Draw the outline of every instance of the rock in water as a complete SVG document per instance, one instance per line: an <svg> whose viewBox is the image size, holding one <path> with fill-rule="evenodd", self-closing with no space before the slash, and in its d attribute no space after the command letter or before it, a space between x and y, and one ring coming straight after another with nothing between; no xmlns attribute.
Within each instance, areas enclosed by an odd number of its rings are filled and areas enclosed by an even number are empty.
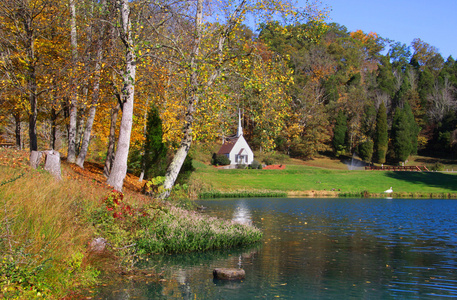
<svg viewBox="0 0 457 300"><path fill-rule="evenodd" d="M213 275L215 279L224 280L240 280L245 278L245 272L243 269L229 268L217 268L213 270Z"/></svg>

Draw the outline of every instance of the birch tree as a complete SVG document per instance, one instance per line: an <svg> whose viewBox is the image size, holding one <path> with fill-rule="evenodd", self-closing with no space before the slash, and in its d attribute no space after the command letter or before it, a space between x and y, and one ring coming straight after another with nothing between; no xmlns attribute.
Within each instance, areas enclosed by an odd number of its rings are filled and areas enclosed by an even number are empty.
<svg viewBox="0 0 457 300"><path fill-rule="evenodd" d="M76 159L76 145L77 123L77 85L75 76L76 72L75 72L78 56L78 50L76 22L76 0L69 0L70 16L70 31L71 51L72 67L71 82L71 86L69 98L69 105L70 109L69 114L68 146L67 162L74 163Z"/></svg>
<svg viewBox="0 0 457 300"><path fill-rule="evenodd" d="M106 0L102 0L101 5L102 18L98 19L99 26L98 27L99 34L91 39L96 39L96 43L95 50L96 54L94 72L94 80L92 90L92 97L89 109L85 128L80 150L78 156L76 160L76 164L82 168L84 168L84 162L88 151L91 134L96 112L97 105L99 101L100 95L100 86L102 66L104 47L104 41L103 36L105 32L107 26L108 8ZM90 26L96 27L94 23Z"/></svg>
<svg viewBox="0 0 457 300"><path fill-rule="evenodd" d="M137 58L135 53L131 25L129 1L127 0L121 0L119 3L119 17L120 21L119 36L125 48L125 68L123 74L123 87L121 97L121 102L122 116L118 140L116 152L114 160L110 174L107 180L107 183L117 190L122 192L123 182L127 172L127 163L130 144L130 139L132 127L133 110L134 102L134 94L136 70L136 60Z"/></svg>

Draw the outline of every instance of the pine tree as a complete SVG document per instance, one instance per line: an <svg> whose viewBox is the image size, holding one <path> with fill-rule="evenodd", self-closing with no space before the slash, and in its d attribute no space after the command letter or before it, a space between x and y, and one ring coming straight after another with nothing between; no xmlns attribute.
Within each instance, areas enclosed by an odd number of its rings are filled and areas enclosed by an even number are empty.
<svg viewBox="0 0 457 300"><path fill-rule="evenodd" d="M410 127L406 118L405 111L398 107L395 112L392 126L392 130L393 150L395 154L395 158L399 161L406 161L410 154L412 150L411 141Z"/></svg>
<svg viewBox="0 0 457 300"><path fill-rule="evenodd" d="M334 129L334 133L333 144L335 151L337 155L341 152L345 150L346 146L347 121L347 117L341 109L338 113Z"/></svg>
<svg viewBox="0 0 457 300"><path fill-rule="evenodd" d="M403 109L405 113L406 123L407 121L410 133L411 150L411 154L417 154L418 148L418 135L420 131L420 129L415 120L414 115L410 106L407 102Z"/></svg>
<svg viewBox="0 0 457 300"><path fill-rule="evenodd" d="M152 178L158 176L164 176L166 169L166 158L167 150L162 140L163 135L162 126L162 122L160 118L158 109L154 106L152 106L149 111L148 116L146 134L146 138L144 146L144 155L143 157L145 169L145 173L147 178Z"/></svg>
<svg viewBox="0 0 457 300"><path fill-rule="evenodd" d="M418 146L418 136L420 129L416 123L410 106L406 103L403 109L397 108L394 117L392 128L393 149L396 157L399 161L406 161L411 154L416 154Z"/></svg>
<svg viewBox="0 0 457 300"><path fill-rule="evenodd" d="M371 139L368 139L362 143L358 145L358 153L360 157L361 158L365 161L370 162L372 159L374 147L373 142Z"/></svg>
<svg viewBox="0 0 457 300"><path fill-rule="evenodd" d="M388 147L388 134L387 115L386 108L383 102L382 102L378 110L376 122L376 127L374 143L375 155L375 161L382 164L386 162L386 155Z"/></svg>

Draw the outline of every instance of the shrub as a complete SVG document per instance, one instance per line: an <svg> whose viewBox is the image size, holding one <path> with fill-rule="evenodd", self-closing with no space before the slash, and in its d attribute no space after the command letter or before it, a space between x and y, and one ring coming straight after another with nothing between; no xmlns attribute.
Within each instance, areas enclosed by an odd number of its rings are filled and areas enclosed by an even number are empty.
<svg viewBox="0 0 457 300"><path fill-rule="evenodd" d="M274 164L274 162L273 158L269 157L265 157L263 160L263 161L266 165L270 165Z"/></svg>
<svg viewBox="0 0 457 300"><path fill-rule="evenodd" d="M358 148L359 155L362 159L363 160L369 162L371 161L373 154L373 145L374 147L373 141L369 140L367 140L359 145Z"/></svg>
<svg viewBox="0 0 457 300"><path fill-rule="evenodd" d="M221 155L215 154L213 154L212 165L218 166L221 165L230 165L230 161L228 157L222 154Z"/></svg>
<svg viewBox="0 0 457 300"><path fill-rule="evenodd" d="M441 163L438 162L436 163L430 167L430 170L435 171L443 171L444 169L444 165Z"/></svg>
<svg viewBox="0 0 457 300"><path fill-rule="evenodd" d="M262 166L258 161L254 160L253 161L250 166L251 169L262 169Z"/></svg>

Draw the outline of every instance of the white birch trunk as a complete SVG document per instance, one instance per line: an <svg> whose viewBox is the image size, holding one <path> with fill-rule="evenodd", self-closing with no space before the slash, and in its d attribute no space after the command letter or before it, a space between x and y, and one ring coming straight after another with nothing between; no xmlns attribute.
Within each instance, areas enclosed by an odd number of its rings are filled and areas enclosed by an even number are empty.
<svg viewBox="0 0 457 300"><path fill-rule="evenodd" d="M103 51L102 40L103 39L99 38L97 44L97 55L95 69L95 80L93 89L91 105L89 109L89 114L87 118L84 134L82 139L81 148L77 159L76 164L82 168L84 168L84 162L87 154L90 141L91 133L96 113L96 108L99 100L100 88L101 64L103 56ZM105 11L106 9L106 1L103 1L102 6L102 10ZM100 31L103 33L105 25L104 27L103 25Z"/></svg>
<svg viewBox="0 0 457 300"><path fill-rule="evenodd" d="M200 84L197 71L198 63L198 56L200 51L203 19L203 0L197 0L197 4L195 24L195 36L193 48L191 53L190 68L191 72L190 79L190 84L187 95L188 106L185 118L186 121L184 131L184 135L179 148L169 167L165 176L165 181L163 186L165 191L159 197L164 199L169 196L184 162L190 149L192 141L192 125L194 118L195 105L198 105L198 91ZM231 32L238 21L247 0L243 0L230 16L224 30L219 37L217 48L217 52L219 55L219 61L222 65L222 54L224 45L229 32ZM221 72L220 64L209 77L206 86L208 87L212 85Z"/></svg>
<svg viewBox="0 0 457 300"><path fill-rule="evenodd" d="M122 116L117 147L116 153L111 172L108 178L107 183L112 186L115 190L122 191L123 182L127 172L127 162L129 149L132 124L134 101L134 87L136 71L136 58L133 49L133 42L131 34L130 18L130 12L128 0L121 0L120 6L121 38L123 41L126 48L126 69L123 78L124 84L122 96L123 107L122 108Z"/></svg>
<svg viewBox="0 0 457 300"><path fill-rule="evenodd" d="M70 17L71 36L70 34L72 53L73 69L71 90L70 93L70 110L69 117L70 119L69 124L68 143L68 147L67 162L74 163L76 159L76 151L77 117L77 92L75 78L74 78L76 73L74 69L76 68L77 54L77 42L76 19L76 13L75 0L70 0L69 2L71 19Z"/></svg>
<svg viewBox="0 0 457 300"><path fill-rule="evenodd" d="M189 151L192 141L192 126L194 118L193 114L195 110L194 106L198 103L198 88L199 86L197 68L197 61L200 50L201 43L203 16L203 0L197 0L197 4L195 24L195 35L193 48L192 48L190 64L190 82L188 95L188 103L185 121L184 135L179 148L166 172L164 184L163 186L165 191L159 196L162 200L169 196Z"/></svg>

